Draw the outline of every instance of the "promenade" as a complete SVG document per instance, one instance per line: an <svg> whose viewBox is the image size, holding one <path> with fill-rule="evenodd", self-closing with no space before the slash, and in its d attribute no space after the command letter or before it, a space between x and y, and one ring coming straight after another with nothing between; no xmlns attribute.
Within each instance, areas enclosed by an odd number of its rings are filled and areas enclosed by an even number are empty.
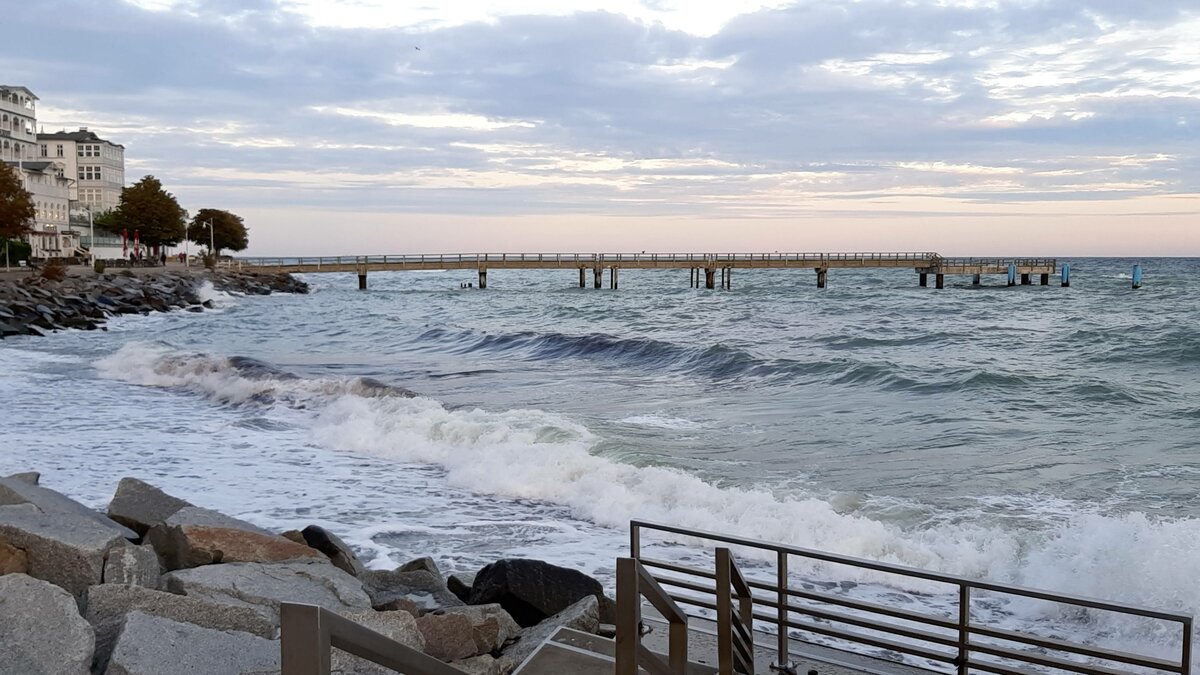
<svg viewBox="0 0 1200 675"><path fill-rule="evenodd" d="M361 287L365 289L369 272L472 269L477 271L479 288L487 288L489 269L577 269L579 288L587 287L587 272L591 272L593 288L603 288L604 272L608 272L609 288L618 289L621 269L688 269L691 288L732 288L733 269L809 269L814 270L817 288L826 288L830 269L912 269L918 276L918 285L927 286L929 276L934 276L935 288L943 288L946 275L972 275L974 284L981 284L983 275L1007 275L1008 285L1032 285L1035 274L1043 285L1049 285L1050 276L1059 272L1058 260L1045 258L981 258L945 257L933 252L900 252L878 253L847 253L497 253L386 255L283 258L239 258L234 265L245 270L296 273L356 273ZM1068 273L1064 267L1062 278L1063 286L1069 285Z"/></svg>

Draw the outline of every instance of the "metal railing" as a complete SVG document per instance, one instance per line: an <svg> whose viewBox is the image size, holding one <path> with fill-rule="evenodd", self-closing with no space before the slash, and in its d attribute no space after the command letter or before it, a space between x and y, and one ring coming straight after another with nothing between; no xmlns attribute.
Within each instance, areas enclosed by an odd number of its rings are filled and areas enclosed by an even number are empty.
<svg viewBox="0 0 1200 675"><path fill-rule="evenodd" d="M693 262L701 265L760 262L776 262L812 264L841 261L888 262L926 262L939 259L938 254L930 252L910 252L896 253L874 252L824 253L814 252L759 253L498 253L424 254L300 257L252 257L238 258L237 262L245 266L263 267L379 264L402 265L407 264L424 265L509 262L516 263L543 263L591 265L627 262L657 262L672 263Z"/></svg>
<svg viewBox="0 0 1200 675"><path fill-rule="evenodd" d="M716 577L718 662L720 675L753 675L755 671L753 628L753 596L749 585L734 561L730 548L717 548L716 553Z"/></svg>
<svg viewBox="0 0 1200 675"><path fill-rule="evenodd" d="M719 619L722 613L719 597L727 581L706 570L647 558L641 555L641 532L655 531L749 548L775 555L775 581L747 581L748 588L762 593L753 597L753 604L768 611L753 611L753 619L776 630L778 659L773 668L790 670L789 628L842 641L857 647L874 647L946 665L942 671L923 666L913 666L931 672L955 672L961 675L974 671L1011 675L1030 675L1021 665L1031 665L1078 673L1113 675L1130 671L1116 668L1134 666L1156 672L1190 675L1193 616L1130 605L996 583L779 544L640 521L631 521L631 556L645 567L671 572L676 576L652 575L659 584L690 592L669 594L676 603L717 611ZM971 602L974 591L1059 603L1081 609L1098 610L1181 625L1179 660L1167 660L985 625L972 619ZM789 579L788 561L795 557L945 584L956 589L958 615L953 618L821 592L811 587L794 587Z"/></svg>
<svg viewBox="0 0 1200 675"><path fill-rule="evenodd" d="M620 557L617 561L617 611L615 665L615 675L637 675L640 668L654 675L687 675L688 618L638 560ZM664 662L661 657L641 644L641 604L644 596L669 623L669 637L668 660Z"/></svg>
<svg viewBox="0 0 1200 675"><path fill-rule="evenodd" d="M463 675L463 671L318 606L283 602L280 607L281 631L281 675L331 675L331 648L337 648L406 675Z"/></svg>

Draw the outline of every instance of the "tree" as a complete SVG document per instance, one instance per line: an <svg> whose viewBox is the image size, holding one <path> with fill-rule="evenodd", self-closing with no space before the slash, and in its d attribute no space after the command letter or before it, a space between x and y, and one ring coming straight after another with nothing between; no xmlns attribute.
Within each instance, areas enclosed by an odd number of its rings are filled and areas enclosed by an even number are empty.
<svg viewBox="0 0 1200 675"><path fill-rule="evenodd" d="M0 238L16 239L30 231L36 213L33 200L29 192L24 189L19 172L0 162Z"/></svg>
<svg viewBox="0 0 1200 675"><path fill-rule="evenodd" d="M222 249L237 251L244 250L248 245L248 233L242 217L228 211L205 208L196 213L188 229L188 238L199 245L209 247L210 243L215 246L218 256ZM209 233L210 222L212 227L211 238Z"/></svg>
<svg viewBox="0 0 1200 675"><path fill-rule="evenodd" d="M92 225L97 229L114 234L119 235L121 228L117 225L115 217L116 210L111 209L109 210L92 214Z"/></svg>
<svg viewBox="0 0 1200 675"><path fill-rule="evenodd" d="M140 243L153 246L178 244L184 237L187 213L170 193L164 191L160 181L148 174L135 184L122 190L120 203L113 212L111 224L106 223L105 229L112 227L114 231L125 230L130 237L137 231Z"/></svg>

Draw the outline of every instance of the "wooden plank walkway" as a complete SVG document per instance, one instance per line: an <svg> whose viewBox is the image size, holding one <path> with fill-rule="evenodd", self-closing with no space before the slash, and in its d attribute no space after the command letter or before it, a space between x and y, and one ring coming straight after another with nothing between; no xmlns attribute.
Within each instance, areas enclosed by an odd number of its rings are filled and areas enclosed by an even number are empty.
<svg viewBox="0 0 1200 675"><path fill-rule="evenodd" d="M778 269L809 268L817 272L817 286L824 289L829 269L910 268L920 274L920 284L925 287L927 275L934 275L940 289L945 275L974 275L977 284L981 275L1009 275L1009 285L1015 285L1018 274L1023 285L1030 285L1031 275L1040 275L1042 285L1049 284L1049 276L1058 273L1057 260L1046 258L974 258L944 257L934 252L855 253L497 253L390 255L277 258L238 258L232 265L245 270L296 273L357 273L364 289L368 272L471 269L479 272L479 288L486 288L488 269L578 269L580 287L584 287L586 270L593 270L595 288L600 288L603 270L610 270L610 288L617 288L619 269L690 269L691 285L698 287L703 272L705 288L715 288L716 276L720 271L722 287L730 288L733 269Z"/></svg>

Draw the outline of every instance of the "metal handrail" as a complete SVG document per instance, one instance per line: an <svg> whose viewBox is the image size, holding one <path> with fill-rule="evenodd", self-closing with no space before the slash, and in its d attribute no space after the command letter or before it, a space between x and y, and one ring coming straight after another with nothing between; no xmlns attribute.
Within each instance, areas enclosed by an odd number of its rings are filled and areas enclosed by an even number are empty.
<svg viewBox="0 0 1200 675"><path fill-rule="evenodd" d="M753 631L753 593L733 559L730 548L717 548L716 553L716 574L718 661L720 675L751 675L755 672Z"/></svg>
<svg viewBox="0 0 1200 675"><path fill-rule="evenodd" d="M337 648L385 667L407 675L464 675L461 670L318 606L285 602L280 604L281 639L280 643L281 675L331 675L331 648Z"/></svg>
<svg viewBox="0 0 1200 675"><path fill-rule="evenodd" d="M661 584L691 592L670 594L677 603L718 611L722 580L706 570L650 559L641 555L641 532L646 529L775 553L775 582L750 581L746 585L765 594L753 596L753 604L770 611L755 611L752 618L777 629L777 666L786 669L789 664L789 629L797 629L861 645L883 648L951 665L961 675L973 669L1006 675L1027 675L1027 671L978 657L986 656L1081 673L1120 673L1107 666L1076 661L1064 657L1082 657L1169 673L1190 675L1193 616L1119 603L986 581L769 542L640 521L631 521L631 556L647 567L715 582L715 586L669 576L654 576ZM1167 660L981 625L972 620L970 610L972 590L1036 599L1181 624L1180 660ZM956 586L958 593L958 616L954 619L927 615L920 612L791 587L787 571L789 558L793 556ZM848 630L832 624L864 628L877 634ZM899 625L884 618L898 619L924 628ZM984 638L1009 644L983 643L974 638ZM858 614L835 611L829 607L850 609ZM1010 645L1033 648L1039 652L1015 649ZM715 603L704 598L718 596Z"/></svg>
<svg viewBox="0 0 1200 675"><path fill-rule="evenodd" d="M616 626L615 675L637 675L641 668L654 675L685 675L687 671L688 617L671 598L640 562L632 558L618 558L617 563L617 622ZM641 644L641 605L644 596L669 623L669 647L666 661Z"/></svg>

